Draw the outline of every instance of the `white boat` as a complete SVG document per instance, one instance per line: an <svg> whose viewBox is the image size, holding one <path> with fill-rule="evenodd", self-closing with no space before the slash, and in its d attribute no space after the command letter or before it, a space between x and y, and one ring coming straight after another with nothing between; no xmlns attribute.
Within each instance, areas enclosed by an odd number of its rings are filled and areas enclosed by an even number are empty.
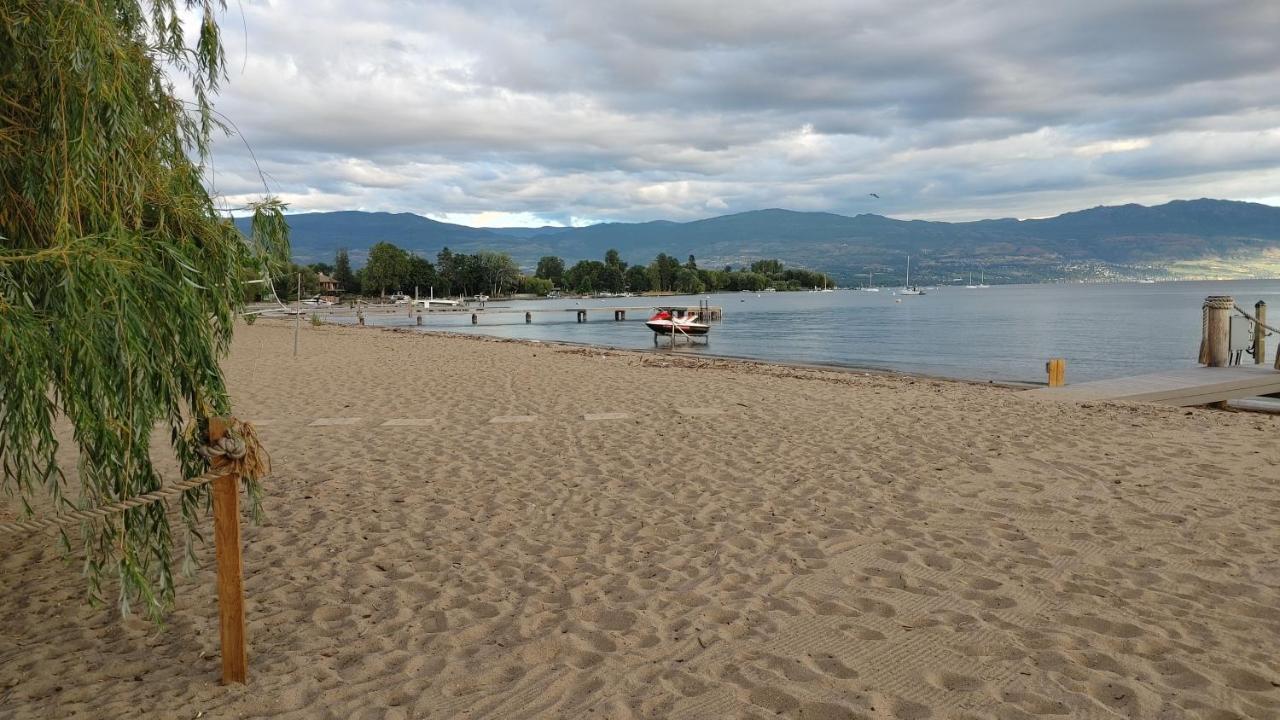
<svg viewBox="0 0 1280 720"><path fill-rule="evenodd" d="M879 292L879 287L872 287L872 279L873 275L870 270L868 273L868 281L866 287L859 288L860 291L869 292Z"/></svg>
<svg viewBox="0 0 1280 720"><path fill-rule="evenodd" d="M972 281L972 273L970 270L969 277L969 283L964 287L967 289L978 289L978 285L974 284Z"/></svg>
<svg viewBox="0 0 1280 720"><path fill-rule="evenodd" d="M1155 284L1156 281L1152 279L1141 279L1137 281L1140 284Z"/></svg>
<svg viewBox="0 0 1280 720"><path fill-rule="evenodd" d="M980 274L980 280L977 286L978 289L986 289L990 287L989 285L985 284L985 271L981 269Z"/></svg>
<svg viewBox="0 0 1280 720"><path fill-rule="evenodd" d="M925 291L920 289L917 287L910 284L910 257L908 254L907 259L907 266L906 281L903 288L896 294L903 295L926 295Z"/></svg>
<svg viewBox="0 0 1280 720"><path fill-rule="evenodd" d="M710 324L703 321L698 313L689 311L684 308L672 307L660 307L655 309L655 314L645 322L647 328L659 335L667 335L702 336L708 334L710 329Z"/></svg>
<svg viewBox="0 0 1280 720"><path fill-rule="evenodd" d="M310 298L302 299L301 304L313 307L317 307L330 306L334 305L333 301L324 299L317 295Z"/></svg>

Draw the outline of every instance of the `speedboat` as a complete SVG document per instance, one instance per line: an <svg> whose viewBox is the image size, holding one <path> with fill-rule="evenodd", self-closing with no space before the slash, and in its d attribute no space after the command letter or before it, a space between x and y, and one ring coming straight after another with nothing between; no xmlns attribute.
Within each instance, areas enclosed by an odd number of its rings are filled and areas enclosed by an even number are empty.
<svg viewBox="0 0 1280 720"><path fill-rule="evenodd" d="M689 311L684 308L669 308L656 308L655 314L646 321L645 325L653 332L660 335L678 335L699 336L706 335L710 329L710 325L702 320L698 313Z"/></svg>
<svg viewBox="0 0 1280 720"><path fill-rule="evenodd" d="M309 298L301 299L301 304L314 307L329 306L335 305L333 301L325 299L318 295Z"/></svg>

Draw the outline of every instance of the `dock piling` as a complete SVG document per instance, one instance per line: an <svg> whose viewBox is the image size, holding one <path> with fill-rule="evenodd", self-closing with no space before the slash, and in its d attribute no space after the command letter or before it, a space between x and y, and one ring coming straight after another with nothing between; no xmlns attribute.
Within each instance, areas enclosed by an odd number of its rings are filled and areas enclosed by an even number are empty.
<svg viewBox="0 0 1280 720"><path fill-rule="evenodd" d="M1230 316L1235 304L1232 296L1208 296L1203 305L1203 325L1200 363L1212 367L1227 367L1230 361Z"/></svg>
<svg viewBox="0 0 1280 720"><path fill-rule="evenodd" d="M1267 332L1265 327L1266 319L1266 302L1260 299L1255 305L1255 319L1253 339L1253 355L1255 364L1262 364L1265 362L1266 350L1265 337Z"/></svg>
<svg viewBox="0 0 1280 720"><path fill-rule="evenodd" d="M531 312L526 311L525 314L525 320L526 324L531 324L532 318Z"/></svg>
<svg viewBox="0 0 1280 720"><path fill-rule="evenodd" d="M471 323L474 325L478 324L478 314L473 312L471 315Z"/></svg>
<svg viewBox="0 0 1280 720"><path fill-rule="evenodd" d="M1048 387L1057 387L1065 385L1065 378L1066 360L1063 358L1051 358L1046 364L1046 371L1048 375Z"/></svg>

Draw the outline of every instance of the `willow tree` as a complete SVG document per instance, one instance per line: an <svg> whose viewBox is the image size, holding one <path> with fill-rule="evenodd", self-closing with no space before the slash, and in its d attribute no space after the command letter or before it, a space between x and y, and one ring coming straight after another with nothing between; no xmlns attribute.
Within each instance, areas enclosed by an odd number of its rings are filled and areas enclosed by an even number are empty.
<svg viewBox="0 0 1280 720"><path fill-rule="evenodd" d="M194 440L205 417L230 413L230 403L218 360L227 352L243 295L242 274L288 252L281 204L269 198L253 205L252 237L244 238L216 204L205 183L211 133L220 128L210 102L225 74L216 18L222 3L211 0L8 0L0 5L0 460L3 497L22 514L32 513L32 499L47 492L55 506L93 506L158 489L163 482L150 453L152 429L167 425L171 448L184 474L191 477L207 469ZM81 528L90 599L101 600L105 581L117 583L122 612L138 601L154 616L172 605L174 535L163 504L152 504ZM57 460L56 422L66 422L73 431L78 487L72 488ZM188 560L199 517L208 507L206 490L186 492L181 503ZM200 26L187 41L182 19L195 18ZM252 498L257 498L256 478L248 478Z"/></svg>

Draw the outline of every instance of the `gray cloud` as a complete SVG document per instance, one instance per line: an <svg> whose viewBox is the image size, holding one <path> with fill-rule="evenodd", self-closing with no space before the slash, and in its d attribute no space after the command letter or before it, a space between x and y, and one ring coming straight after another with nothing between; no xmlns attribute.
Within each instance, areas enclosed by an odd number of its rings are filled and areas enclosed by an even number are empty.
<svg viewBox="0 0 1280 720"><path fill-rule="evenodd" d="M1280 5L1270 0L1207 2L1080 0L1070 3L875 1L699 2L695 0L455 3L250 1L232 7L224 23L232 74L218 104L251 143L272 188L299 210L378 209L499 223L509 213L517 222L682 219L767 207L960 219L998 215L1039 216L1090 205L1205 195L1280 202L1276 182L1280 160ZM218 142L216 188L233 204L262 189L239 137Z"/></svg>

